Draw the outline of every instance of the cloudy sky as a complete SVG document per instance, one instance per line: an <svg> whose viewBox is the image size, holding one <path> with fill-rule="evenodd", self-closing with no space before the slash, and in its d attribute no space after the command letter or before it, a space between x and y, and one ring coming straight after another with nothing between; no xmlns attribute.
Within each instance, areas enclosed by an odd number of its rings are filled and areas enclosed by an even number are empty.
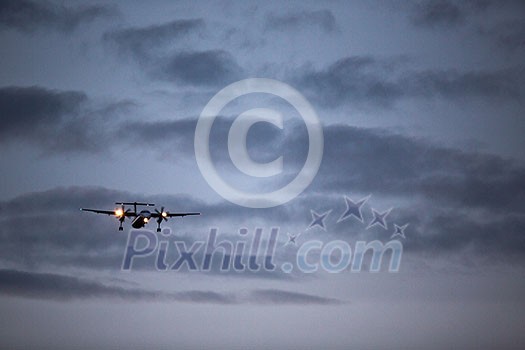
<svg viewBox="0 0 525 350"><path fill-rule="evenodd" d="M381 349L434 348L516 349L525 347L525 210L525 7L522 1L330 1L324 2L190 1L120 2L0 0L0 151L2 163L0 195L0 341L3 348L92 348L335 348ZM316 178L300 196L279 207L251 210L226 201L209 186L197 167L194 149L195 128L202 109L223 87L245 78L270 78L289 84L306 97L318 114L324 132L324 155ZM210 141L215 168L232 185L257 193L277 189L292 180L304 163L308 149L308 134L297 111L282 99L266 94L249 94L226 106L212 127ZM272 227L279 227L274 271L220 272L221 253L216 255L211 271L156 271L155 256L136 260L131 271L121 271L130 223L119 233L116 218L78 211L82 207L113 210L115 201L151 201L172 211L201 211L202 217L174 218L163 224L173 234L155 236L167 245L166 262L177 260L176 241L189 247L197 240L205 240L215 227L221 240L250 242L259 227L266 245ZM402 260L399 273L387 272L387 259L379 273L369 272L367 259L362 272L283 273L278 264L292 260L301 245L311 240L347 242L353 248L357 240L389 242L396 226L406 225ZM239 172L228 157L227 134L236 116L251 108L280 109L285 117L283 130L261 122L248 131L248 152L256 162L267 162L283 155L284 173L270 178L252 178ZM345 196L354 202L369 197L362 207L362 223L354 215L339 221L346 209ZM384 225L369 226L375 214L390 210ZM311 225L312 213L327 214L321 225ZM288 234L297 236L294 246ZM249 232L241 238L240 228Z"/></svg>

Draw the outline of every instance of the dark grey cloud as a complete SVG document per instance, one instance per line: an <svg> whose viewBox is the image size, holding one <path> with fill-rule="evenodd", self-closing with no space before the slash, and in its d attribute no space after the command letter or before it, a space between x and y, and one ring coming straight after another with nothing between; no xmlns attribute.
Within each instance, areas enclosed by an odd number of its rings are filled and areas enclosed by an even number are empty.
<svg viewBox="0 0 525 350"><path fill-rule="evenodd" d="M75 8L63 5L55 2L23 0L2 0L0 3L0 28L11 28L27 32L32 32L41 29L51 29L66 32L73 30L80 24L87 23L99 18L111 17L116 15L118 11L114 7L102 5L88 5Z"/></svg>
<svg viewBox="0 0 525 350"><path fill-rule="evenodd" d="M60 187L50 190L39 192L33 192L24 194L10 200L0 202L0 212L3 215L14 215L22 213L25 208L32 213L37 214L60 213L69 212L73 209L77 210L81 207L87 204L99 206L119 200L126 201L126 198L132 195L131 193L104 188L87 186L85 187Z"/></svg>
<svg viewBox="0 0 525 350"><path fill-rule="evenodd" d="M107 209L112 210L114 201L143 201L152 202L171 211L199 211L203 214L198 217L171 219L162 226L172 228L174 235L168 237L158 233L158 241L167 241L169 246L165 261L171 267L179 257L173 241L185 242L188 248L197 240L206 240L211 227L219 228L218 241L227 240L234 242L245 239L238 234L239 227L249 227L248 247L255 227L263 227L262 250L265 246L271 227L281 227L280 240L285 238L285 226L304 227L309 223L309 207L298 206L265 210L242 208L227 202L208 204L187 196L167 194L152 196L94 187L69 187L28 194L0 203L0 263L26 270L54 269L66 266L72 268L93 271L105 270L120 271L127 240L127 231L130 227L130 221L126 220L124 233L117 230L118 222L114 217L79 211L80 207ZM288 281L293 281L291 274L285 274L279 269L275 271L258 270L254 271L247 269L243 272L219 270L224 258L220 251L213 256L210 272L200 272L208 278L215 276L222 278ZM133 271L155 271L156 254L149 257L138 259L133 263ZM274 262L288 258L291 250L278 248ZM204 248L195 255L195 262L201 267ZM251 252L245 251L242 258L243 263L247 264ZM171 273L195 274L185 268ZM148 228L154 230L156 225L153 221ZM259 255L256 259L262 264L264 258ZM316 200L312 199L308 205Z"/></svg>
<svg viewBox="0 0 525 350"><path fill-rule="evenodd" d="M332 106L346 103L359 102L363 101L384 106L389 104L401 97L404 93L403 89L394 81L387 78L389 76L384 74L386 67L372 57L354 56L341 59L327 67L326 69L318 70L306 67L302 69L297 75L295 79L300 86L309 91L313 99L325 106Z"/></svg>
<svg viewBox="0 0 525 350"><path fill-rule="evenodd" d="M460 26L466 24L469 20L478 15L482 15L483 22L493 22L497 20L499 14L507 17L524 12L525 8L522 1L518 0L499 1L495 0L470 0L462 1L440 0L425 0L412 5L410 18L413 24L420 27L435 28L451 28Z"/></svg>
<svg viewBox="0 0 525 350"><path fill-rule="evenodd" d="M0 239L3 243L2 259L18 266L32 269L39 266L74 266L93 269L120 269L123 252L126 242L126 234L107 234L111 232L116 232L117 220L104 216L100 218L78 211L82 207L88 207L112 209L115 201L142 200L131 193L95 187L68 187L23 195L0 204ZM97 228L93 231L94 223Z"/></svg>
<svg viewBox="0 0 525 350"><path fill-rule="evenodd" d="M523 249L520 230L523 219L522 203L525 199L525 167L520 162L488 154L464 151L431 144L424 140L392 133L379 129L364 129L341 125L333 125L324 127L325 149L321 169L307 195L288 207L284 216L282 211L267 211L263 217L276 219L295 225L290 219L317 207L320 203L338 203L342 193L369 193L379 196L399 198L400 208L397 212L398 225L409 222L414 233L422 235L418 238L422 244L416 244L417 238L408 247L417 251L433 250L445 252L451 249L463 249L471 244L481 251L488 250L495 254L515 253ZM188 120L181 122L174 122L160 127L171 132L169 139L182 139L182 135L194 130L193 121ZM291 139L289 151L296 154L307 141L305 136L293 128L287 131L287 139ZM277 140L261 140L256 148L279 147L283 145ZM207 208L213 213L219 209L222 217L230 217L235 210L234 206L226 208ZM152 142L158 127L150 125L151 135L142 141L146 144ZM191 149L192 137L180 143ZM493 237L506 238L501 240L486 239ZM295 166L301 166L300 160L296 160ZM457 212L461 212L463 216L460 221ZM248 214L258 216L260 212ZM479 214L486 218L481 221ZM420 209L412 208L413 204Z"/></svg>
<svg viewBox="0 0 525 350"><path fill-rule="evenodd" d="M331 298L327 298L309 294L297 292L294 292L276 289L260 289L252 292L251 295L254 300L260 303L279 304L287 304L310 305L324 305L341 304L340 300Z"/></svg>
<svg viewBox="0 0 525 350"><path fill-rule="evenodd" d="M510 53L516 53L525 48L525 22L520 19L510 19L491 25L486 25L479 29L479 33L483 36L488 38L493 41L496 47L501 48Z"/></svg>
<svg viewBox="0 0 525 350"><path fill-rule="evenodd" d="M124 57L130 55L138 61L147 64L157 56L178 43L192 34L202 34L205 28L205 22L201 19L185 19L183 20L177 20L166 23L144 27L130 27L105 33L103 37L106 42L116 45L119 51Z"/></svg>
<svg viewBox="0 0 525 350"><path fill-rule="evenodd" d="M239 79L243 71L231 54L223 49L200 50L188 49L185 45L181 45L184 41L192 36L204 34L206 26L202 19L187 19L185 20L178 20L163 24L144 27L132 27L106 33L104 37L105 41L116 45L121 55L129 57L135 61L145 70L149 77L157 80L173 82L183 85L198 86L209 86L222 85Z"/></svg>
<svg viewBox="0 0 525 350"><path fill-rule="evenodd" d="M210 291L201 291L194 290L190 291L187 291L175 293L173 295L174 299L187 302L202 303L232 304L238 302L237 298L232 294L221 293Z"/></svg>
<svg viewBox="0 0 525 350"><path fill-rule="evenodd" d="M346 188L402 196L416 193L422 196L431 196L436 200L471 207L502 211L507 210L518 212L524 192L520 189L525 187L523 181L525 171L522 165L511 160L485 154L468 152L431 145L423 141L379 130L355 128L343 125L324 127L325 139L325 152L318 185L320 189L334 193ZM73 144L58 135L71 133L70 122L63 125L62 114L76 108L77 100L83 101L85 97L39 90L23 90L23 98L19 98L17 89L9 90L2 99L0 94L0 106L8 121L4 130L4 140L27 138L31 143L43 136L34 136L41 132L49 139L60 139L63 147L69 151ZM87 144L101 145L103 140L111 139L114 149L140 143L145 152L153 151L163 159L193 159L193 136L196 119L190 118L177 120L152 122L130 121L117 131L96 119L79 124L78 131L97 130L97 135L77 134L74 138L77 148L80 139ZM283 136L279 133L269 132L266 136L253 138L251 148L264 151L254 152L254 157L269 154L299 154L304 151L302 145L307 144L306 135L298 126L291 125L286 132L286 143L282 142ZM229 123L219 117L216 127L223 137L229 128ZM304 158L289 156L286 161L300 166ZM492 85L478 88L488 94L497 94ZM23 112L10 118L9 112L13 107ZM231 162L225 156L216 160L225 164ZM47 106L31 110L31 103ZM475 86L476 78L465 79ZM39 114L47 108L51 112ZM466 82L462 89L468 90ZM453 94L453 90L446 92Z"/></svg>
<svg viewBox="0 0 525 350"><path fill-rule="evenodd" d="M411 234L404 245L407 251L443 253L468 249L502 260L522 258L525 245L522 233L525 216L522 204L525 199L525 167L522 163L492 155L458 150L436 146L419 139L413 139L379 130L367 130L341 125L325 127L325 150L322 166L312 187L321 193L343 193L354 192L398 198L399 206L390 216L390 220L399 224L410 223ZM354 195L355 200L362 198Z"/></svg>
<svg viewBox="0 0 525 350"><path fill-rule="evenodd" d="M309 210L333 210L335 219L344 211L342 193L358 199L356 193L370 193L377 197L398 198L399 206L390 216L391 223L410 224L410 234L406 245L407 251L443 253L470 248L490 254L504 260L511 256L522 257L525 246L521 233L524 222L522 204L525 199L525 167L518 162L492 155L462 151L433 145L419 139L415 139L381 130L356 128L343 125L325 126L325 153L320 171L307 193L284 207L265 210L243 209L229 203L208 204L191 198L173 195L147 196L98 188L72 188L29 194L1 203L0 212L2 222L3 260L32 267L40 258L50 264L59 264L65 261L85 267L120 266L124 236L106 234L115 230L117 222L104 216L72 214L81 206L104 208L115 201L133 199L156 202L178 210L198 210L204 214L195 222L185 221L185 228L191 232L196 227L208 227L235 222L237 226L254 220L274 225L303 228L310 222ZM186 120L177 128L177 122L165 125L161 129L171 128L174 134L167 133L164 137L176 138L177 132L186 133L192 126L190 121ZM347 234L348 225L331 226L336 234ZM67 261L61 252L66 249L72 252ZM101 258L89 258L95 249ZM50 246L56 253L49 257ZM93 222L97 222L97 230L92 230Z"/></svg>
<svg viewBox="0 0 525 350"><path fill-rule="evenodd" d="M411 195L430 196L436 200L460 206L490 210L518 212L525 187L523 181L525 171L522 165L514 161L480 153L465 152L458 150L431 145L424 141L380 130L355 128L343 125L324 127L325 139L325 152L317 186L324 191L337 192L347 188L390 195ZM128 122L120 138L109 127L102 130L98 138L114 140L113 146L118 148L130 144L140 144L146 152L152 150L163 159L193 159L193 135L196 119L182 119L169 121L149 122ZM256 139L252 147L257 150L266 150L270 149L269 153L281 154L284 150L291 154L300 154L303 145L307 143L306 134L299 129L293 127L286 133L287 144L281 143L282 135L276 134ZM217 121L219 131L226 132L230 125L221 119ZM288 157L288 161L300 167L301 158ZM222 163L229 163L227 156L216 160ZM173 153L173 149L177 149L178 153ZM56 129L55 123L51 128ZM95 127L90 125L87 129Z"/></svg>
<svg viewBox="0 0 525 350"><path fill-rule="evenodd" d="M131 301L171 301L203 304L207 303L214 304L235 304L244 303L302 305L329 305L342 303L338 299L328 298L310 294L286 291L278 289L260 289L254 290L243 296L233 293L222 293L205 290L193 290L172 292L147 290L134 287L124 287L117 285L111 285L88 279L59 274L5 269L0 269L0 294L18 297L64 301L84 299L117 299Z"/></svg>
<svg viewBox="0 0 525 350"><path fill-rule="evenodd" d="M525 13L525 6L523 1L515 0L502 1L488 0L453 1L447 0L430 0L417 3L412 5L410 19L413 24L419 27L425 27L431 29L447 29L460 27L468 23L477 28L477 33L492 40L497 47L502 48L509 52L513 53L517 50L522 49L524 45L523 41L524 27L522 18ZM479 25L472 20L477 18Z"/></svg>
<svg viewBox="0 0 525 350"><path fill-rule="evenodd" d="M61 152L95 152L105 146L106 142L104 128L113 122L112 116L116 116L121 110L125 110L132 103L124 101L98 107L89 99L85 93L77 91L62 91L46 89L38 86L24 87L11 86L0 88L0 113L4 126L0 131L0 144L6 144L12 141L19 141L36 145L44 151Z"/></svg>
<svg viewBox="0 0 525 350"><path fill-rule="evenodd" d="M521 78L524 74L524 70L521 66L510 69L487 71L431 70L432 69L411 70L394 61L389 62L368 56L353 56L341 59L325 68L318 70L305 67L292 78L300 86L306 90L311 98L323 106L332 107L347 104L387 107L403 98L442 98L449 99L476 98L490 98L508 100L521 100L523 96L523 86Z"/></svg>
<svg viewBox="0 0 525 350"><path fill-rule="evenodd" d="M473 264L492 264L504 262L514 264L522 261L525 248L525 238L523 234L525 227L525 213L511 213L500 215L488 212L480 219L477 214L465 209L460 209L456 207L448 208L441 206L437 207L421 208L419 212L407 211L405 218L410 222L416 234L404 241L404 251L422 251L436 255L460 252L469 252L473 254L465 254L464 261Z"/></svg>
<svg viewBox="0 0 525 350"><path fill-rule="evenodd" d="M198 211L203 214L199 218L171 218L166 225L176 230L177 238L186 241L190 246L197 238L201 239L207 235L210 227L221 227L220 235L236 235L239 227L231 228L232 219L240 225L253 219L259 221L271 217L276 225L289 220L287 211L277 211L269 212L253 210L239 211L237 206L228 203L208 204L190 197L181 195L167 195L149 196L95 187L69 187L28 194L0 203L0 261L28 269L32 269L42 266L74 266L79 268L120 270L126 244L127 234L117 231L118 221L113 217L78 211L81 207L113 210L115 201L143 201L155 203L171 211ZM256 278L282 278L279 274L252 273L248 271L243 276L249 276ZM133 266L142 269L154 269L154 257L140 265ZM212 270L211 273L221 273L218 269L220 264L214 264L218 271ZM131 221L126 220L124 226L128 229ZM151 223L149 229L154 229L155 223ZM177 256L170 256L174 262Z"/></svg>
<svg viewBox="0 0 525 350"><path fill-rule="evenodd" d="M391 133L378 129L364 129L341 125L325 126L325 151L319 176L320 186L324 191L338 191L348 188L354 188L360 192L381 193L388 195L411 196L415 195L430 198L435 202L466 208L482 208L488 211L520 213L522 211L520 203L525 199L525 167L517 161L487 154L463 151L430 144L422 140Z"/></svg>
<svg viewBox="0 0 525 350"><path fill-rule="evenodd" d="M525 25L523 19L525 12L525 2L518 0L499 1L493 0L475 0L461 1L439 0L430 0L412 4L409 11L411 23L419 28L439 30L456 30L463 27L473 35L477 34L491 42L495 55L493 59L494 63L498 60L497 55L506 54L505 60L509 58L508 54L519 54L525 46L524 36L525 32Z"/></svg>
<svg viewBox="0 0 525 350"><path fill-rule="evenodd" d="M117 297L125 299L131 298L136 299L159 297L153 292L130 290L116 286L108 286L101 283L90 281L76 277L47 273L38 273L4 269L0 271L0 293L10 295L35 298L65 300L76 298L101 297Z"/></svg>
<svg viewBox="0 0 525 350"><path fill-rule="evenodd" d="M231 54L223 50L209 50L207 51L196 51L180 52L166 57L159 61L159 67L155 69L153 75L159 79L179 83L183 85L204 86L217 86L226 85L237 80L242 77L243 71Z"/></svg>
<svg viewBox="0 0 525 350"><path fill-rule="evenodd" d="M407 86L406 94L414 96L450 98L448 99L467 97L483 97L507 99L513 99L517 100L521 98L523 94L522 87L519 80L524 71L521 67L513 70L487 71L476 71L460 72L455 70L433 71L431 70L408 73L405 77L401 79L400 84Z"/></svg>
<svg viewBox="0 0 525 350"><path fill-rule="evenodd" d="M50 90L35 86L30 87L8 87L0 88L0 113L4 122L4 126L0 132L3 138L25 131L32 130L36 130L46 125L54 126L66 115L76 113L79 111L83 103L87 101L86 95L80 92L69 91L65 92Z"/></svg>
<svg viewBox="0 0 525 350"><path fill-rule="evenodd" d="M194 140L194 131L196 126L197 118L186 118L177 120L169 120L154 122L140 121L128 123L122 125L121 136L115 135L114 139L117 139L126 146L139 146L146 152L153 151L156 159L163 161L169 161L178 162L181 160L185 160L193 156L194 152L193 144Z"/></svg>
<svg viewBox="0 0 525 350"><path fill-rule="evenodd" d="M468 2L459 2L444 0L431 0L419 3L414 6L412 17L412 22L419 26L431 27L442 26L451 26L463 24L467 18L468 14L464 6Z"/></svg>
<svg viewBox="0 0 525 350"><path fill-rule="evenodd" d="M80 92L69 91L65 92L45 89L40 87L6 87L0 89L0 111L4 125L0 133L3 142L15 139L28 141L47 145L51 148L55 148L54 144L57 140L57 135L62 133L65 137L60 139L64 144L64 149L77 146L81 148L87 145L87 141L82 137L78 137L79 127L73 127L88 99L86 95ZM67 125L71 127L65 133L63 128Z"/></svg>
<svg viewBox="0 0 525 350"><path fill-rule="evenodd" d="M483 153L469 152L433 145L424 140L412 138L378 129L364 129L341 125L324 126L325 148L322 166L316 178L306 193L284 208L263 210L241 209L230 203L209 204L192 198L175 195L150 196L98 188L61 188L46 192L32 193L0 203L1 236L5 253L1 254L6 261L31 267L42 260L52 265L66 262L89 268L104 266L119 267L121 261L125 235L107 235L118 226L115 219L77 212L80 207L104 208L119 200L143 200L162 204L178 210L197 210L204 213L195 224L202 228L222 224L247 222L252 219L262 222L305 228L309 221L309 210L344 210L341 194L370 193L380 197L399 198L401 208L389 217L399 224L410 223L414 240L406 246L414 252L460 250L471 245L480 251L489 250L496 255L517 254L524 248L520 230L523 224L522 204L525 199L525 166L517 161ZM158 152L159 147L164 147L166 156L193 158L193 142L194 118L169 121L149 122L130 122L122 134L127 135L113 142L127 145L131 141L147 150ZM292 125L292 129L286 128L287 152L294 154L301 152L307 142L306 135ZM278 155L284 145L278 138L257 138L255 148L275 148ZM228 131L228 124L221 118L217 120L219 131ZM288 158L297 169L302 165L301 158ZM194 222L184 221L190 231L194 229ZM92 259L91 251L97 251L98 259ZM217 158L221 166L227 159ZM492 240L493 235L506 239ZM97 230L93 230L93 222L97 222ZM61 254L67 250L72 254ZM344 232L342 225L338 230Z"/></svg>
<svg viewBox="0 0 525 350"><path fill-rule="evenodd" d="M82 92L49 90L41 87L8 87L0 89L0 112L5 126L0 132L0 147L6 147L18 142L35 146L45 155L53 155L76 152L91 153L103 153L108 156L126 147L140 145L142 150L146 152L153 151L157 159L181 160L193 157L193 149L194 133L198 117L156 121L134 120L128 117L139 112L135 103L131 101L123 101L97 106L94 101ZM232 123L220 116L213 127L221 132L214 139L218 139L228 131ZM271 145L273 150L279 143L270 143L267 134L258 134L254 136L255 143L254 150L259 142Z"/></svg>
<svg viewBox="0 0 525 350"><path fill-rule="evenodd" d="M0 274L0 293L14 296L41 299L48 299L64 301L75 299L98 298L105 298L141 301L170 301L225 304L229 304L235 301L233 297L228 295L210 291L199 291L165 292L126 288L114 285L109 285L87 279L51 273L40 273L1 269Z"/></svg>
<svg viewBox="0 0 525 350"><path fill-rule="evenodd" d="M303 11L284 14L269 14L266 18L265 26L266 30L271 30L284 31L292 29L301 30L309 26L315 26L326 32L334 32L337 28L336 20L333 14L330 10L318 10L316 11Z"/></svg>

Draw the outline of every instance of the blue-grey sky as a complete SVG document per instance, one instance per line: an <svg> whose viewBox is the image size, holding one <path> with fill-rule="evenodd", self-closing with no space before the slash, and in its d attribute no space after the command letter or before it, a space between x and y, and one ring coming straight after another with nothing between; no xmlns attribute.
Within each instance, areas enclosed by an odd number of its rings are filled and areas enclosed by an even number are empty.
<svg viewBox="0 0 525 350"><path fill-rule="evenodd" d="M525 155L525 4L521 1L328 1L324 2L212 1L181 1L129 2L0 0L0 151L2 163L0 198L0 346L7 348L262 348L368 348L372 349L441 348L513 349L525 347L525 269ZM225 86L245 78L271 78L287 83L306 97L318 114L324 133L324 156L316 178L301 195L280 207L251 210L226 201L207 184L195 161L194 132L200 113L211 98ZM115 218L79 212L80 206L113 210L115 201L149 200L172 211L202 211L200 218L173 219L163 224L176 234L170 238L186 244L205 239L213 226L223 239L239 240L238 229L262 227L267 238L271 227L280 227L275 259L286 261L308 240L344 240L352 246L358 240L388 241L396 226L408 223L400 272L382 272L338 273L229 272L155 271L154 259L143 259L130 272L121 271L129 225L120 233ZM308 136L297 112L283 101L265 96L244 96L224 109L212 128L210 142L216 167L231 184L257 192L278 188L298 174L308 151ZM286 117L283 131L267 125L254 125L248 134L248 154L263 163L284 155L284 177L255 181L239 173L228 158L227 137L233 118L253 106L281 108ZM345 211L345 196L355 201L370 196L362 207L363 223L353 216L338 222ZM379 225L366 229L376 213L389 211L386 230ZM327 213L325 228L310 226L312 213ZM287 243L287 233L297 234L297 246Z"/></svg>

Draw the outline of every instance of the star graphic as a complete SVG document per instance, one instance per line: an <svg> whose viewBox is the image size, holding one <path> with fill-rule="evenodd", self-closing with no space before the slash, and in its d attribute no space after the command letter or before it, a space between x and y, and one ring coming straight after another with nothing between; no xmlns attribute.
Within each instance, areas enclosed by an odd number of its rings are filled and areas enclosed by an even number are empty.
<svg viewBox="0 0 525 350"><path fill-rule="evenodd" d="M312 217L312 221L309 225L307 229L309 229L315 226L319 226L320 227L325 231L326 231L326 229L324 221L329 214L330 214L332 210L329 210L323 213L324 214L319 214L313 210L310 210Z"/></svg>
<svg viewBox="0 0 525 350"><path fill-rule="evenodd" d="M404 231L408 226L410 224L406 224L402 226L398 226L397 224L394 224L395 231L392 235L391 238L395 238L393 237L399 236L405 239L406 239Z"/></svg>
<svg viewBox="0 0 525 350"><path fill-rule="evenodd" d="M383 212L379 212L372 208L372 212L374 217L372 220L368 225L366 229L368 229L377 224L384 228L385 229L387 229L387 224L385 220L386 218L389 214L391 212L392 208L389 209Z"/></svg>
<svg viewBox="0 0 525 350"><path fill-rule="evenodd" d="M367 195L369 196L363 198L356 202L353 201L353 200L346 196L344 196L344 198L346 205L346 209L345 211L338 220L337 223L338 223L345 220L351 216L353 216L357 218L360 222L363 222L363 218L361 210L366 201L371 197L371 195Z"/></svg>
<svg viewBox="0 0 525 350"><path fill-rule="evenodd" d="M287 233L288 239L288 240L285 244L285 245L292 244L296 246L297 246L296 238L297 239L299 237L300 233L296 234Z"/></svg>

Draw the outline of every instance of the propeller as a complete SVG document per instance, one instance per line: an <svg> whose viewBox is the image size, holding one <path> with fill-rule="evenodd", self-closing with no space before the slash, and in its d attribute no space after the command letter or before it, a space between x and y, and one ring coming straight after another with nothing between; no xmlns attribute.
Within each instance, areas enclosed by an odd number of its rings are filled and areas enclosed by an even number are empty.
<svg viewBox="0 0 525 350"><path fill-rule="evenodd" d="M161 227L160 227L163 220L166 221L167 221L168 216L168 212L165 212L164 210L164 206L162 207L160 213L155 207L155 211L158 215L157 222L158 226L157 227L157 232L161 232Z"/></svg>
<svg viewBox="0 0 525 350"><path fill-rule="evenodd" d="M115 215L119 221L120 225L119 226L119 230L122 231L123 229L122 225L126 217L126 214L131 210L129 209L125 210L124 204L122 204L120 208L115 210Z"/></svg>
<svg viewBox="0 0 525 350"><path fill-rule="evenodd" d="M126 218L126 214L129 213L130 209L125 209L124 205L121 205L121 207L119 209L115 210L115 215L119 220L120 222L124 222L125 218Z"/></svg>
<svg viewBox="0 0 525 350"><path fill-rule="evenodd" d="M163 220L166 221L167 221L168 213L164 211L164 207L165 206L161 207L161 211L159 212L156 208L155 211L159 216L158 215L157 222L160 224Z"/></svg>

